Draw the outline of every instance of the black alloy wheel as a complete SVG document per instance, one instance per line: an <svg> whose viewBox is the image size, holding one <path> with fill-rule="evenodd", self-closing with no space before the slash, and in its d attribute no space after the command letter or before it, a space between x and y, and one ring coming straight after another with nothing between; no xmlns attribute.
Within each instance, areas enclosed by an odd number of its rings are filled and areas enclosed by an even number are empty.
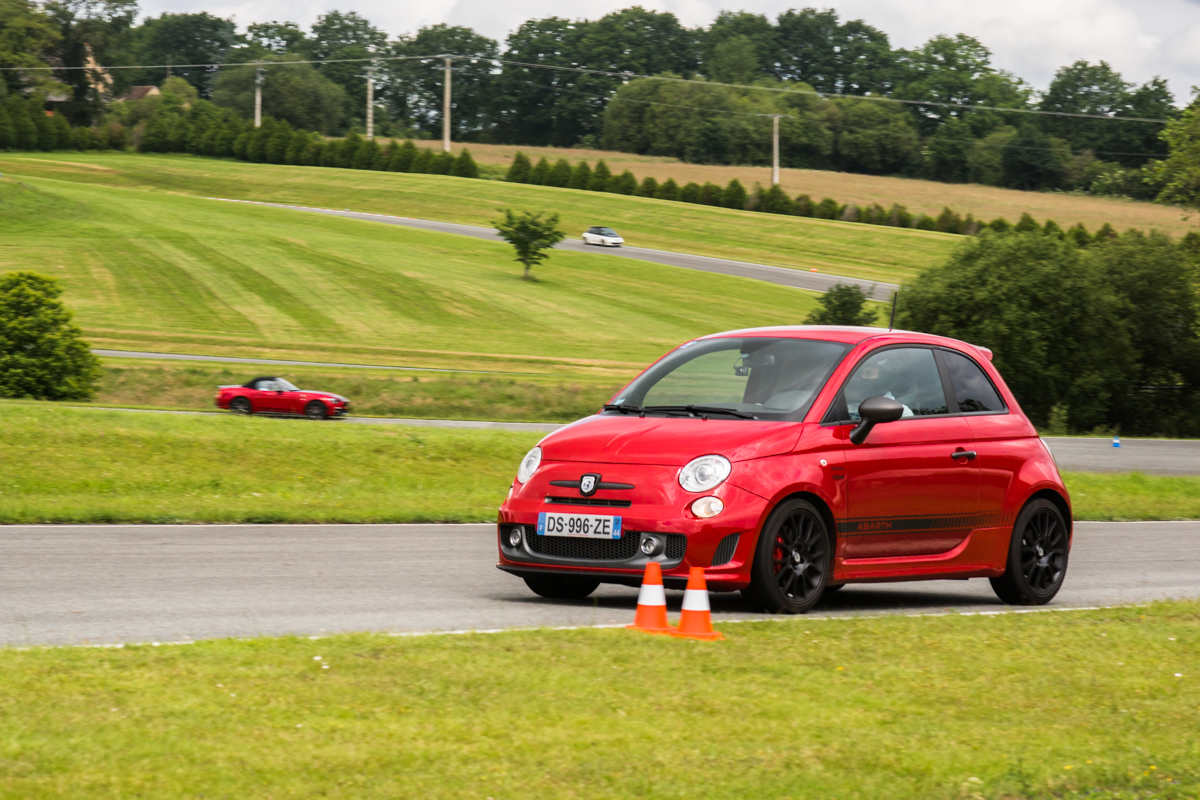
<svg viewBox="0 0 1200 800"><path fill-rule="evenodd" d="M583 599L592 594L600 584L599 580L566 576L529 576L523 578L528 588L538 595L550 599Z"/></svg>
<svg viewBox="0 0 1200 800"><path fill-rule="evenodd" d="M252 407L250 401L244 397L236 397L229 402L229 410L236 414L249 415L252 413Z"/></svg>
<svg viewBox="0 0 1200 800"><path fill-rule="evenodd" d="M1050 601L1060 589L1066 574L1069 552L1069 528L1059 508L1049 500L1040 499L1029 502L1018 516L1010 545L1005 575L990 579L993 589L999 598L1006 603L1016 605L1041 605Z"/></svg>
<svg viewBox="0 0 1200 800"><path fill-rule="evenodd" d="M325 420L328 416L328 411L324 403L317 400L313 400L308 403L305 408L305 416L310 419L315 420Z"/></svg>
<svg viewBox="0 0 1200 800"><path fill-rule="evenodd" d="M829 580L832 564L832 541L821 514L812 504L799 498L782 502L766 521L753 560L751 585L742 593L753 605L771 612L794 614L805 613L819 602Z"/></svg>

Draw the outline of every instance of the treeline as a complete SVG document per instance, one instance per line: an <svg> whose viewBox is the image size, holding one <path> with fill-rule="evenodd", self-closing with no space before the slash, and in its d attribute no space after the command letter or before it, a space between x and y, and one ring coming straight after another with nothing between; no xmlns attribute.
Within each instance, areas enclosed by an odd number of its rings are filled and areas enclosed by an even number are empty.
<svg viewBox="0 0 1200 800"><path fill-rule="evenodd" d="M640 180L628 169L616 175L602 159L593 166L583 159L573 166L565 159L559 159L553 164L544 156L535 164L518 151L504 177L510 182L594 191L768 213L968 235L975 235L986 229L999 233L1014 231L1019 233L1038 232L1060 239L1067 239L1081 246L1117 235L1116 229L1106 223L1093 235L1080 223L1066 230L1050 219L1041 225L1027 212L1014 224L1001 217L985 222L946 208L935 218L923 213L914 214L898 203L886 208L876 203L865 207L850 203L842 204L830 197L816 201L805 193L791 199L778 184L765 189L757 185L751 193L735 178L723 187L712 182L679 184L671 178L661 182L650 176Z"/></svg>
<svg viewBox="0 0 1200 800"><path fill-rule="evenodd" d="M842 20L835 11L789 10L774 18L743 12L723 12L707 27L687 28L673 14L628 7L594 20L530 19L500 43L461 26L436 25L393 37L354 12L325 13L307 31L290 22L253 23L240 33L232 20L202 13L166 13L138 22L135 3L85 4L7 0L0 7L6 45L0 47L0 67L62 67L58 72L0 71L0 94L39 93L75 126L105 122L116 97L133 85L161 84L169 74L184 79L203 97L246 118L252 113L255 62L265 62L265 112L296 127L332 135L362 130L366 93L365 64L345 60L375 58L376 133L386 136L435 137L441 124L443 54L454 54L453 134L460 141L566 146L601 146L709 163L764 164L769 156L769 122L760 113L783 113L783 165L917 176L952 182L970 181L1026 189L1060 189L1151 197L1167 184L1142 166L1169 153L1160 125L1120 118L1170 119L1179 116L1169 87L1159 78L1136 86L1104 63L1077 62L1060 68L1046 92L1036 92L1020 78L995 67L989 49L969 35L937 36L915 49L894 48L887 34L861 20ZM1043 116L938 106L944 102L1098 116L1108 119ZM219 65L110 70L66 68L170 63ZM702 81L626 80L628 75L678 76ZM913 102L905 106L858 99L868 96ZM837 95L827 101L807 90ZM381 60L396 57L428 57L423 60Z"/></svg>
<svg viewBox="0 0 1200 800"><path fill-rule="evenodd" d="M898 326L953 337L993 349L995 363L1033 423L1054 433L1086 433L1200 437L1200 298L1196 295L1200 273L1200 235L1192 232L1176 242L1164 234L1129 231L1119 236L1098 236L1083 248L1070 239L1028 233L987 231L965 242L945 264L924 272L899 293Z"/></svg>

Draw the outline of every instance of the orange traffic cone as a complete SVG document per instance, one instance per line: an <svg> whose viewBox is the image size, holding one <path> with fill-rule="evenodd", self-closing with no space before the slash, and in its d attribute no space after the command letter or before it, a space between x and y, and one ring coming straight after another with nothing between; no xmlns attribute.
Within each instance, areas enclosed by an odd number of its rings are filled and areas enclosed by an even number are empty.
<svg viewBox="0 0 1200 800"><path fill-rule="evenodd" d="M639 594L635 622L626 627L650 633L669 633L674 631L668 622L665 593L662 581L660 564L652 561L647 564Z"/></svg>
<svg viewBox="0 0 1200 800"><path fill-rule="evenodd" d="M722 633L712 630L710 607L703 568L692 567L689 574L689 579L684 596L679 628L670 632L673 636L705 640L719 640L724 638Z"/></svg>

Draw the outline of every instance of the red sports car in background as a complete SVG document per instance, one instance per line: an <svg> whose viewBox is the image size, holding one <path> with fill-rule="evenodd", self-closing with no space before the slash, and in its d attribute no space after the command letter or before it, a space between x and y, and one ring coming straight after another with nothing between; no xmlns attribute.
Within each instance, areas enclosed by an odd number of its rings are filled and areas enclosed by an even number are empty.
<svg viewBox="0 0 1200 800"><path fill-rule="evenodd" d="M498 517L499 568L523 578L531 590L546 597L584 597L602 582L638 585L648 560L659 561L667 587L683 588L691 566L704 568L709 590L741 590L757 608L800 614L846 583L987 576L1002 602L1043 605L1056 595L1065 576L1072 533L1070 502L1053 458L990 361L990 350L934 335L865 328L800 326L732 331L687 342L648 368L598 413L549 434L522 461Z"/></svg>
<svg viewBox="0 0 1200 800"><path fill-rule="evenodd" d="M242 414L262 413L288 415L300 415L317 420L343 416L349 412L351 406L347 399L337 394L304 390L298 388L285 379L278 377L265 376L256 378L243 385L220 386L214 401L218 407Z"/></svg>

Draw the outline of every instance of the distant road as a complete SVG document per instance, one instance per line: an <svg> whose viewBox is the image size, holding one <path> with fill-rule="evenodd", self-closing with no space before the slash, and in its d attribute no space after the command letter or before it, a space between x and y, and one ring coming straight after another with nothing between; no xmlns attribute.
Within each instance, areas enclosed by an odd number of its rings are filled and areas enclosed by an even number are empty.
<svg viewBox="0 0 1200 800"><path fill-rule="evenodd" d="M365 631L393 632L629 623L633 618L638 589L606 585L585 601L551 601L536 597L519 578L497 571L495 525L164 525L156 526L3 526L0 534L0 645L191 641L205 638ZM1081 607L1200 596L1200 522L1078 523L1065 585L1050 608ZM951 613L1012 610L998 602L986 579L850 585L792 624L821 625L820 635L836 634L821 617L890 613ZM737 594L713 594L712 605L717 623L765 617L751 612ZM682 592L667 592L672 614L678 613Z"/></svg>
<svg viewBox="0 0 1200 800"><path fill-rule="evenodd" d="M791 287L825 293L835 284L861 286L874 300L889 300L898 285L739 261L628 246L613 248L585 245L577 238L570 238L559 244L558 249L628 258L688 269L754 279ZM273 203L215 198L210 199L289 209L462 235L497 241L499 237L494 229L470 225L424 220L398 216Z"/></svg>

